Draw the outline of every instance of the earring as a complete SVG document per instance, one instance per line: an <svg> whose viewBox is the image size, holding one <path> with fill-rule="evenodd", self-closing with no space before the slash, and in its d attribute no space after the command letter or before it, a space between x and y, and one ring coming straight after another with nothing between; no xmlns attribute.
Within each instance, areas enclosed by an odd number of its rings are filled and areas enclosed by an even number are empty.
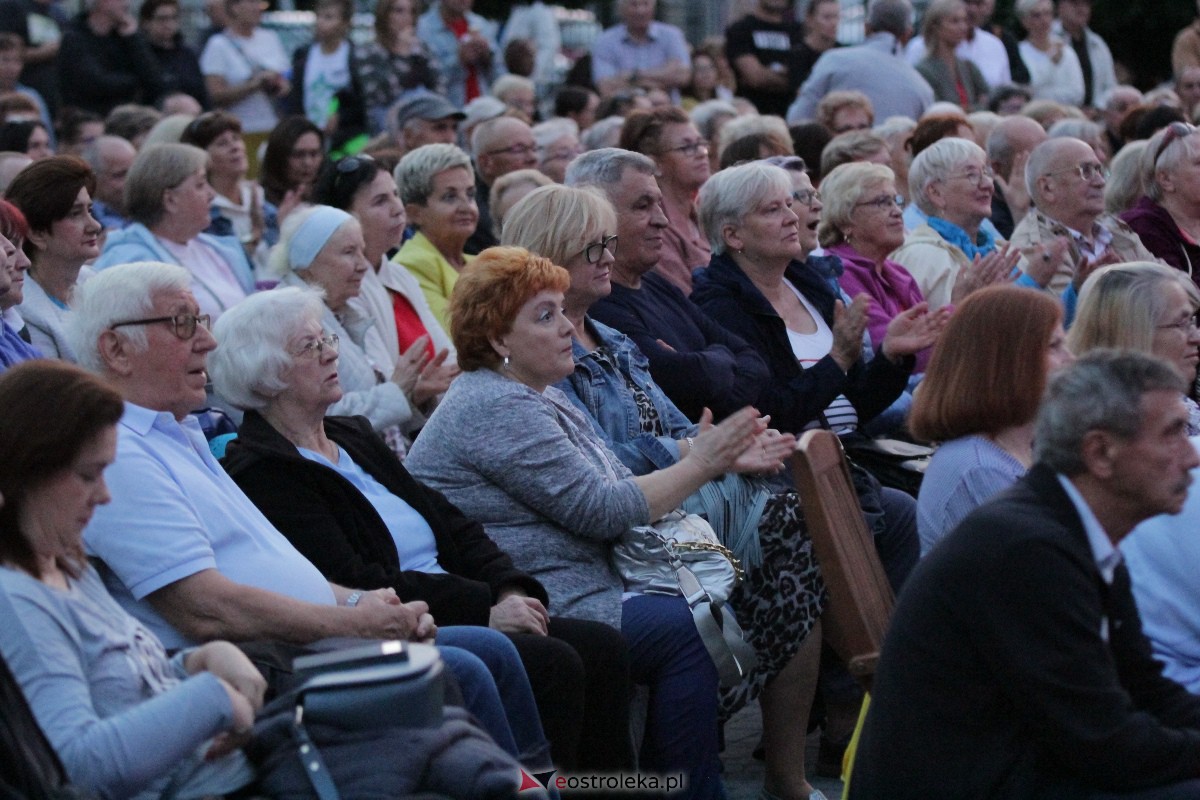
<svg viewBox="0 0 1200 800"><path fill-rule="evenodd" d="M510 357L507 355L503 356L502 368L506 370L508 369L510 362Z"/></svg>

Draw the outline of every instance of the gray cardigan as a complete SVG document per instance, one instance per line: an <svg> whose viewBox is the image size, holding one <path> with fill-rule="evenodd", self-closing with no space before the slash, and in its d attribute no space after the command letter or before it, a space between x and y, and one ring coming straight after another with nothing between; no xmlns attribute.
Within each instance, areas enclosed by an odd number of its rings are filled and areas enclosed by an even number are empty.
<svg viewBox="0 0 1200 800"><path fill-rule="evenodd" d="M541 393L490 370L483 369L463 374L455 380L412 448L404 464L415 477L442 493L468 516L483 524L489 536L512 558L516 566L539 580L547 590L555 615L599 621L620 628L622 582L608 560L612 543L628 528L649 522L649 506L629 472L594 433L590 422L553 386Z"/></svg>

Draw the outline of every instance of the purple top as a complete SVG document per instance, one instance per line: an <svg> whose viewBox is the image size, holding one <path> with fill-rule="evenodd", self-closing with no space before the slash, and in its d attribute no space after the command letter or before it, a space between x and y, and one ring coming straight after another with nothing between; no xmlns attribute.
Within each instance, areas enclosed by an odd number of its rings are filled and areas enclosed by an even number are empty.
<svg viewBox="0 0 1200 800"><path fill-rule="evenodd" d="M1200 284L1200 245L1180 229L1167 210L1148 196L1142 196L1134 206L1120 215L1120 219L1128 224L1138 235L1146 249L1171 266L1186 272Z"/></svg>
<svg viewBox="0 0 1200 800"><path fill-rule="evenodd" d="M842 288L851 298L865 291L872 299L868 312L867 329L876 352L880 350L888 325L896 315L925 300L915 280L905 268L895 262L885 259L881 275L876 271L874 262L861 254L847 243L841 243L825 249L826 254L838 256L843 261L844 271L839 280ZM927 348L916 354L915 374L925 372L931 353L931 348Z"/></svg>

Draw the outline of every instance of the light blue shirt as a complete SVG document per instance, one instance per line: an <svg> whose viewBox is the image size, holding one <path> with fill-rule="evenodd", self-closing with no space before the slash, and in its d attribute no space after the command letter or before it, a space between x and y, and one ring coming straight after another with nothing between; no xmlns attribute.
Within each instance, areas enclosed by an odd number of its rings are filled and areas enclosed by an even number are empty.
<svg viewBox="0 0 1200 800"><path fill-rule="evenodd" d="M917 502L917 524L922 557L961 522L974 509L1014 483L1027 472L1025 466L1009 453L984 436L969 435L943 443L935 452L923 478Z"/></svg>
<svg viewBox="0 0 1200 800"><path fill-rule="evenodd" d="M168 650L193 644L155 611L145 598L160 588L207 569L215 569L231 581L282 594L298 600L327 605L337 604L330 583L259 511L213 459L197 421L190 415L179 423L172 414L125 403L125 413L119 425L117 457L105 474L113 501L98 508L83 537L88 555L100 560L99 570L112 597L160 638Z"/></svg>
<svg viewBox="0 0 1200 800"><path fill-rule="evenodd" d="M1109 536L1093 513L1080 492L1066 476L1058 473L1057 478L1070 499L1081 519L1096 566L1107 584L1112 585L1115 570L1122 560L1121 554L1114 546Z"/></svg>
<svg viewBox="0 0 1200 800"><path fill-rule="evenodd" d="M674 60L690 68L691 62L687 42L681 30L675 26L652 20L643 40L632 39L625 24L619 24L604 31L595 38L592 47L592 78L597 83L624 73L657 69ZM672 100L679 102L679 90L672 90Z"/></svg>
<svg viewBox="0 0 1200 800"><path fill-rule="evenodd" d="M1119 545L1131 575L1133 591L1146 636L1150 640L1154 656L1164 663L1164 674L1194 693L1200 693L1200 586L1195 578L1200 559L1200 468L1192 470L1192 484L1182 511L1177 515L1160 515L1142 522ZM1194 437L1191 442L1200 450L1200 437Z"/></svg>
<svg viewBox="0 0 1200 800"><path fill-rule="evenodd" d="M320 453L303 448L296 448L305 458L334 470L353 485L372 505L390 532L398 553L401 569L431 573L446 574L437 560L437 547L434 533L425 518L401 498L391 492L357 464L343 448L339 448L338 463L333 463Z"/></svg>

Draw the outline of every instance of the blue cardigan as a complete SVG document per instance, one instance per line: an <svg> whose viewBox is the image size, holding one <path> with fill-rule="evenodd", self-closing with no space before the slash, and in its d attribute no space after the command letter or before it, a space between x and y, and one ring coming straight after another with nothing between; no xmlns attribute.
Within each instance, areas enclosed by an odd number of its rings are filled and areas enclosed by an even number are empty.
<svg viewBox="0 0 1200 800"><path fill-rule="evenodd" d="M180 263L169 251L161 245L147 227L141 223L134 222L125 228L108 232L104 250L93 265L98 271L111 266L141 261L157 261L172 264ZM234 236L216 236L202 232L197 238L213 248L226 260L239 283L248 295L256 290L252 269L241 243Z"/></svg>
<svg viewBox="0 0 1200 800"><path fill-rule="evenodd" d="M712 256L709 266L695 272L692 298L700 308L729 330L749 343L765 361L771 373L771 379L765 382L754 404L761 413L770 415L772 427L797 435L819 417L838 395L845 395L855 407L862 425L887 408L903 392L915 360L910 356L895 364L879 352L868 362L858 361L845 373L829 354L806 370L802 368L793 353L784 322L750 280L726 253ZM836 297L826 279L804 263L792 261L784 275L813 305L832 328Z"/></svg>

